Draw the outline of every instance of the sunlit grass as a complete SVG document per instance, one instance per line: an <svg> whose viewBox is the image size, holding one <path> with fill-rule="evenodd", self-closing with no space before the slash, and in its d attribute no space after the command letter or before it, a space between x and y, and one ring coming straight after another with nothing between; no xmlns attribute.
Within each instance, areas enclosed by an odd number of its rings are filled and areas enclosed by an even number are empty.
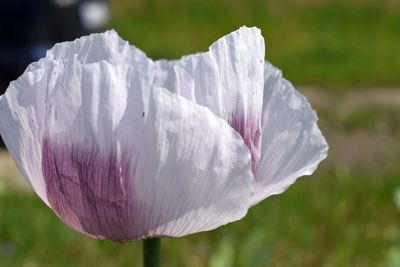
<svg viewBox="0 0 400 267"><path fill-rule="evenodd" d="M198 234L178 239L164 239L162 250L163 266L241 266L305 266L356 266L369 267L382 266L391 260L391 253L399 248L400 228L400 214L395 201L400 179L399 173L385 175L369 176L337 172L332 172L305 178L288 190L285 194L273 197L251 209L244 219L211 232ZM141 258L141 243L137 242L121 245L105 241L97 241L70 230L34 195L11 190L6 190L0 196L1 209L0 256L5 266L39 266L43 267L72 266L140 266Z"/></svg>
<svg viewBox="0 0 400 267"><path fill-rule="evenodd" d="M376 267L400 267L400 168L395 162L400 154L392 140L399 137L400 113L397 105L356 105L352 100L345 106L324 95L326 102L334 104L318 107L321 127L332 147L330 156L314 176L303 178L282 195L272 197L251 209L245 219L206 233L201 233L178 239L164 238L162 248L163 266L220 267L234 266L243 267L287 266L292 267ZM320 0L270 1L252 0L244 1L178 0L142 1L111 1L113 17L110 25L124 37L154 58L177 58L181 55L205 50L218 38L242 25L254 25L261 28L267 43L267 58L284 70L285 77L297 84L308 84L321 88L338 90L378 86L400 86L400 52L400 4L395 1L345 1ZM0 154L0 267L34 267L89 266L105 267L124 266L141 266L141 242L120 245L105 241L98 241L74 232L62 223L40 199L29 191L6 153ZM342 138L380 135L381 139L375 138L374 144L364 141L356 147L350 139L345 150L332 141L340 134ZM361 162L345 161L347 154L367 154L376 145L386 146L390 153L373 154L369 161L360 158Z"/></svg>
<svg viewBox="0 0 400 267"><path fill-rule="evenodd" d="M396 86L400 84L400 76L397 71L400 67L400 53L396 53L400 45L400 5L388 0L384 1L358 1L352 2L332 1L266 1L258 0L240 1L236 0L230 1L193 0L185 1L171 0L167 1L153 1L154 5L147 5L142 1L132 4L128 1L118 1L112 2L114 13L110 26L114 28L124 37L154 58L178 58L185 54L206 50L212 42L242 25L255 26L261 28L267 43L267 58L282 69L287 78L297 84L306 84L319 85L326 89L357 88L370 85Z"/></svg>

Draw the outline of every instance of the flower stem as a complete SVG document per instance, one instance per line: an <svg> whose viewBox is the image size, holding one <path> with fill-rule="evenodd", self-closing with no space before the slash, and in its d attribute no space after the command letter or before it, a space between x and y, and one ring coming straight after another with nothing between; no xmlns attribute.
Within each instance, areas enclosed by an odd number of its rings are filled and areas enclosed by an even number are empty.
<svg viewBox="0 0 400 267"><path fill-rule="evenodd" d="M147 239L143 241L143 267L159 267L160 265L160 247L161 239L159 238L153 238L151 239Z"/></svg>

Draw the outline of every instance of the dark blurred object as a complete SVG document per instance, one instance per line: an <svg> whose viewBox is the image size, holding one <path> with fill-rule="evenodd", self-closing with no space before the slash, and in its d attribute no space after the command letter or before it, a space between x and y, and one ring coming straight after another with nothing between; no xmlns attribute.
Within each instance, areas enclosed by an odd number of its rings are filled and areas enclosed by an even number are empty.
<svg viewBox="0 0 400 267"><path fill-rule="evenodd" d="M0 0L0 95L3 94L11 81L19 77L24 71L28 64L45 56L46 50L52 47L55 43L74 39L83 35L104 30L109 17L109 8L106 0Z"/></svg>
<svg viewBox="0 0 400 267"><path fill-rule="evenodd" d="M83 35L103 30L108 20L109 14L109 10L106 0L0 0L0 94L3 94L10 81L14 80L20 76L29 63L37 60L45 55L47 49L51 48L55 43L74 39Z"/></svg>

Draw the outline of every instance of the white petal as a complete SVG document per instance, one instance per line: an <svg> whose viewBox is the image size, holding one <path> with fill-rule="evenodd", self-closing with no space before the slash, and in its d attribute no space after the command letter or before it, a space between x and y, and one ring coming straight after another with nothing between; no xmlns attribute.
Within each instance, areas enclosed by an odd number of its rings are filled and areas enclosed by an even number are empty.
<svg viewBox="0 0 400 267"><path fill-rule="evenodd" d="M147 72L152 62L142 51L131 45L126 41L120 38L114 30L110 30L103 33L99 33L93 34L79 38L73 41L60 43L56 44L53 48L48 51L46 57L55 60L62 60L60 61L70 60L77 57L80 62L84 64L106 61L115 65L129 65L134 66L140 71Z"/></svg>
<svg viewBox="0 0 400 267"><path fill-rule="evenodd" d="M46 194L46 189L41 169L41 164L42 154L40 142L43 129L45 92L47 75L44 69L26 73L16 81L11 83L5 95L0 98L0 133L6 145L18 168L27 182L32 186L35 191L44 202L49 205Z"/></svg>
<svg viewBox="0 0 400 267"><path fill-rule="evenodd" d="M290 82L282 78L281 72L269 63L265 63L265 70L264 99L263 107L261 161L256 176L255 193L253 197L252 204L254 205L264 199L271 195L278 194L286 190L300 176L312 174L321 160L326 159L328 146L317 125L317 118L316 113L312 109L306 98L296 91Z"/></svg>
<svg viewBox="0 0 400 267"><path fill-rule="evenodd" d="M160 60L154 66L153 71L155 75L154 78L154 84L166 88L170 91L178 94L196 103L195 92L195 82L191 76L182 68L177 65L172 65L171 62L164 60Z"/></svg>
<svg viewBox="0 0 400 267"><path fill-rule="evenodd" d="M88 64L102 61L106 61L115 65L124 65L133 66L150 80L154 79L154 62L150 59L139 49L133 46L129 45L129 43L118 36L118 34L113 30L102 33L96 33L76 39L77 40L58 43L46 53L46 57L36 62L31 63L27 68L25 72L30 72L42 68L54 61L67 62L74 60L77 60L84 64Z"/></svg>
<svg viewBox="0 0 400 267"><path fill-rule="evenodd" d="M10 88L1 102L0 130L12 155L29 181L40 189L45 188L46 201L65 222L76 230L101 238L123 241L154 236L181 236L196 232L209 230L243 217L249 207L254 180L250 167L250 154L241 137L224 121L213 114L207 109L159 87L155 87L135 68L124 65L112 65L105 61L85 65L76 57L68 61L58 62L48 61L45 70L39 69L41 79L31 79L36 71L26 72L20 80L26 79L30 82L15 89ZM29 124L31 118L36 120Z"/></svg>
<svg viewBox="0 0 400 267"><path fill-rule="evenodd" d="M220 39L211 46L208 52L183 57L181 60L168 62L164 60L156 62L157 75L155 80L156 84L169 88L174 88L171 81L168 77L172 76L175 71L174 66L178 65L194 80L194 90L196 103L209 108L213 113L227 121L237 131L241 134L252 154L253 171L257 168L259 156L259 138L260 134L264 72L264 56L265 52L264 41L259 29L243 27L238 30L227 35Z"/></svg>
<svg viewBox="0 0 400 267"><path fill-rule="evenodd" d="M155 63L141 51L120 38L114 31L109 31L102 34L94 34L80 38L72 42L66 42L55 45L47 54L46 58L29 66L27 72L41 68L50 61L71 61L75 59L82 63L98 62L103 60L115 65L128 65L133 66L139 71L150 81L169 90L210 109L213 113L227 121L243 138L252 155L252 169L254 174L258 166L260 154L260 138L263 85L263 75L264 41L259 29L243 27L238 30L221 38L211 46L208 52L183 57L180 61L170 61L160 60Z"/></svg>

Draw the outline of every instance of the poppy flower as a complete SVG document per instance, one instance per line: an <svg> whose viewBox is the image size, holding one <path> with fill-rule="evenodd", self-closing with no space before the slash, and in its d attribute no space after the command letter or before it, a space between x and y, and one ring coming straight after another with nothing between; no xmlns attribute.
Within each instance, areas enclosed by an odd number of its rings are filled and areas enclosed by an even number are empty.
<svg viewBox="0 0 400 267"><path fill-rule="evenodd" d="M0 132L9 151L22 175L41 199L68 225L78 231L94 237L119 242L164 236L181 236L214 229L225 224L242 218L249 208L269 196L281 193L301 175L310 175L327 155L328 146L317 125L317 118L306 98L299 94L274 66L264 60L265 46L259 29L243 27L211 44L208 52L185 56L175 61L151 60L141 51L120 38L114 30L58 44L48 51L46 57L30 65L20 78L11 83L4 95L0 97Z"/></svg>

